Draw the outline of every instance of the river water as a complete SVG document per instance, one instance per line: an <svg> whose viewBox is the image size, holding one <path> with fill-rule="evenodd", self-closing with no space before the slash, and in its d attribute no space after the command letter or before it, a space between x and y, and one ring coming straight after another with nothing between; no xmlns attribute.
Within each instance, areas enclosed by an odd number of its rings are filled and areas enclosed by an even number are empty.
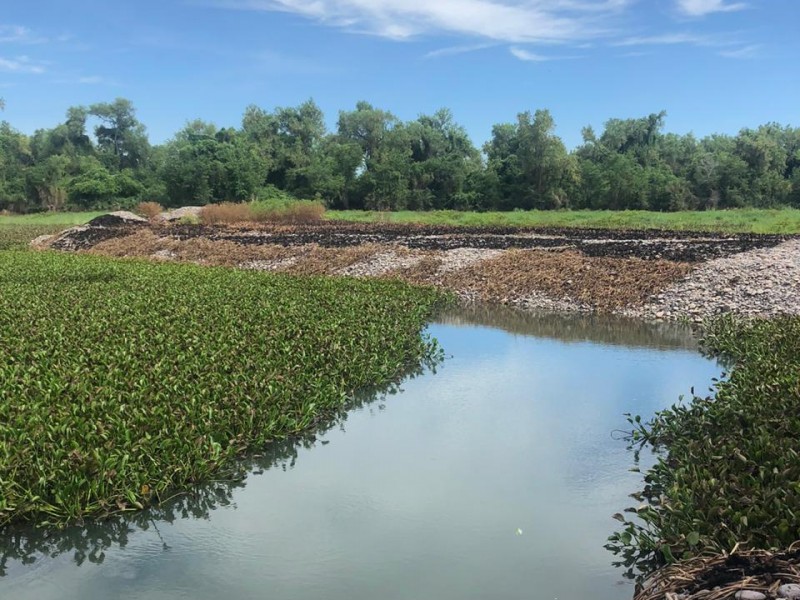
<svg viewBox="0 0 800 600"><path fill-rule="evenodd" d="M400 390L363 399L341 420L314 438L276 445L248 462L249 474L241 483L217 482L151 511L97 525L78 527L57 534L19 530L0 540L0 597L23 600L136 598L157 599L455 599L614 600L632 597L633 588L611 564L613 556L602 547L617 523L610 516L635 502L627 495L639 488L641 475L629 471L634 459L613 431L626 428L625 412L651 416L694 388L704 393L722 368L699 355L689 332L679 327L597 317L534 315L496 308L476 308L450 313L429 328L449 357L435 370L403 382Z"/></svg>

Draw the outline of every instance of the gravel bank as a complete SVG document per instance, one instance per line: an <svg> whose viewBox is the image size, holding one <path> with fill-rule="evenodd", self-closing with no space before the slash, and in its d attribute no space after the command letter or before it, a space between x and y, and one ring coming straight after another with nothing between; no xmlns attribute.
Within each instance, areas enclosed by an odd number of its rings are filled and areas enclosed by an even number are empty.
<svg viewBox="0 0 800 600"><path fill-rule="evenodd" d="M784 314L800 314L800 240L795 239L771 248L758 249L706 262L696 268L687 276L653 297L643 306L626 308L622 313L641 318L666 320L687 318L696 321L724 313L734 313L749 317L769 317Z"/></svg>

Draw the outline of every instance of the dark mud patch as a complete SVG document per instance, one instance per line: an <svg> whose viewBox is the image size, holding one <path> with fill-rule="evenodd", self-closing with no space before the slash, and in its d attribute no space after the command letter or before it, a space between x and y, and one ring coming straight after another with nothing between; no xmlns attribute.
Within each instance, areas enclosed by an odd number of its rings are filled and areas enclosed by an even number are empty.
<svg viewBox="0 0 800 600"><path fill-rule="evenodd" d="M667 232L651 230L630 231L594 229L547 228L533 229L488 227L469 229L439 226L329 222L312 225L291 226L266 224L235 226L116 224L109 220L108 225L75 228L51 245L62 250L85 250L112 238L125 236L140 228L151 227L156 235L182 241L204 239L216 242L228 242L243 246L300 246L312 244L324 248L344 248L378 244L401 246L418 250L443 251L465 248L505 250L525 250L576 251L590 257L631 258L685 262L699 262L732 255L753 249L774 247L792 236L744 234L728 235L691 232Z"/></svg>

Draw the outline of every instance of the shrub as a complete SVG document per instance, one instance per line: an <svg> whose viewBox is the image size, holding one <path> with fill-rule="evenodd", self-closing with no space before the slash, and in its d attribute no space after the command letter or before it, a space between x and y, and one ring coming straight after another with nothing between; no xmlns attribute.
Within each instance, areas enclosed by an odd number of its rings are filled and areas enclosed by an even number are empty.
<svg viewBox="0 0 800 600"><path fill-rule="evenodd" d="M164 210L160 204L156 202L149 201L147 202L140 202L137 206L135 210L136 214L151 219L161 214Z"/></svg>
<svg viewBox="0 0 800 600"><path fill-rule="evenodd" d="M239 223L248 222L260 222L290 224L305 224L318 222L324 217L325 207L320 203L313 201L300 201L296 200L287 202L267 202L259 201L247 204L243 203L224 203L207 205L201 212L201 221L205 224Z"/></svg>
<svg viewBox="0 0 800 600"><path fill-rule="evenodd" d="M319 222L323 217L325 212L325 208L322 204L311 201L296 201L284 207L262 211L254 211L254 216L256 220L260 221L293 224L305 224Z"/></svg>

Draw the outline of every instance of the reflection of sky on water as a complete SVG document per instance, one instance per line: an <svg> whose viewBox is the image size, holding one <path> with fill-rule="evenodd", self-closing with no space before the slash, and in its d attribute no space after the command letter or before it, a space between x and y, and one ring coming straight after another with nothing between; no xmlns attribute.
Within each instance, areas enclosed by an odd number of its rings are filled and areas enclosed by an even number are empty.
<svg viewBox="0 0 800 600"><path fill-rule="evenodd" d="M104 563L75 566L68 555L37 561L31 568L13 564L6 579L0 579L0 597L27 598L342 598L592 598L598 600L630 597L632 589L619 586L620 574L609 567L612 557L602 546L616 523L609 516L630 504L627 494L638 488L639 475L628 472L633 458L610 433L626 426L623 412L650 414L674 402L692 386L703 392L721 369L670 338L669 344L644 344L639 324L634 349L620 344L626 324L614 324L614 346L587 341L585 323L579 337L565 343L552 335L537 337L478 326L433 325L431 331L451 357L437 373L405 382L402 394L387 397L383 411L370 404L348 416L345 432L334 427L311 449L300 449L295 468L268 470L233 492L234 506L213 510L207 519L184 519L158 525L168 551L153 529L132 533L127 547L107 549Z"/></svg>

